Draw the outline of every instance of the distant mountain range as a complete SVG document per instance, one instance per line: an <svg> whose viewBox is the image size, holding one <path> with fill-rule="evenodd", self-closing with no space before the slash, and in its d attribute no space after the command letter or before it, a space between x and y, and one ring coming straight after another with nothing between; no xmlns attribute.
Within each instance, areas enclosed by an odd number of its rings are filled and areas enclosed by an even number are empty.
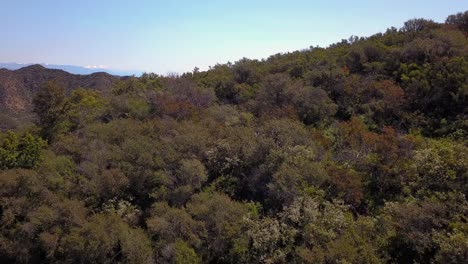
<svg viewBox="0 0 468 264"><path fill-rule="evenodd" d="M116 81L128 78L126 77L117 76L102 72L87 74L72 74L63 70L55 69L49 69L41 65L37 64L24 67L14 70L10 70L0 67L0 129L11 128L17 126L14 124L23 124L31 120L32 116L32 101L35 94L42 85L47 81L54 80L67 88L68 92L79 87L96 90L104 94L109 92Z"/></svg>
<svg viewBox="0 0 468 264"><path fill-rule="evenodd" d="M65 71L69 73L76 74L85 75L100 72L105 72L112 75L121 76L130 76L132 75L139 76L144 72L138 71L124 71L99 67L87 67L71 65L61 65L49 64L39 63L44 67L50 69L57 69ZM0 63L0 69L2 68L10 70L17 70L28 66L37 65L34 63L25 63L27 64L19 63Z"/></svg>

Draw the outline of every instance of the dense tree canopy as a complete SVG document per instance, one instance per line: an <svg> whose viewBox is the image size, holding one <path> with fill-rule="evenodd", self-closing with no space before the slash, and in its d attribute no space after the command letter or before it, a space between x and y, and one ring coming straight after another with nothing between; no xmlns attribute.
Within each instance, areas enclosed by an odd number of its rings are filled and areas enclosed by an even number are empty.
<svg viewBox="0 0 468 264"><path fill-rule="evenodd" d="M467 16L466 12L450 16L444 25L423 19L411 19L399 30L394 28L369 37L352 37L326 48L312 47L306 50L276 55L261 61L247 59L177 76L145 75L123 79L109 94L76 88L69 94L56 82L49 82L37 92L34 103L37 122L35 126L0 133L0 262L5 263L411 263L468 263L468 150L467 146L468 60Z"/></svg>

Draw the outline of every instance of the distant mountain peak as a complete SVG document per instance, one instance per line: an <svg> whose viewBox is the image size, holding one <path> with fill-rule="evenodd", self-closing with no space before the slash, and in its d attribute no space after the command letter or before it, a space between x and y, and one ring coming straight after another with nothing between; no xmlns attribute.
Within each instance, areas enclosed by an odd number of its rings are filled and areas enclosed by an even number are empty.
<svg viewBox="0 0 468 264"><path fill-rule="evenodd" d="M25 67L22 68L32 68L45 69L46 67L44 65L40 64L31 64L33 65L29 65Z"/></svg>
<svg viewBox="0 0 468 264"><path fill-rule="evenodd" d="M40 64L31 64L33 65L29 65L16 70L17 71L21 71L38 70L46 70L47 68Z"/></svg>

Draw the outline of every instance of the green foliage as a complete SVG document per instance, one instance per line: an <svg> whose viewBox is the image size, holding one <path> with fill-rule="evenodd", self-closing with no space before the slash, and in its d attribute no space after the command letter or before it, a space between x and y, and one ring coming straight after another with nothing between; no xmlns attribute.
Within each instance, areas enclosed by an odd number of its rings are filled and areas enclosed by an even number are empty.
<svg viewBox="0 0 468 264"><path fill-rule="evenodd" d="M35 137L32 134L28 133L19 134L10 132L0 134L0 170L6 169L19 168L34 168L41 160L41 149L47 145L41 138Z"/></svg>
<svg viewBox="0 0 468 264"><path fill-rule="evenodd" d="M83 127L85 125L91 123L96 120L99 115L104 107L104 102L96 91L82 89L78 88L80 89L73 90L69 99L70 109L68 115L69 123L70 121L71 130L76 130Z"/></svg>
<svg viewBox="0 0 468 264"><path fill-rule="evenodd" d="M393 231L388 239L387 251L395 261L411 263L415 262L426 263L430 262L437 254L445 254L447 248L445 243L449 242L453 233L451 232L461 232L466 235L466 229L457 231L456 227L460 225L460 221L466 221L467 203L463 195L457 193L439 194L419 200L410 200L405 203L390 203L385 206L385 215L389 216L388 221ZM455 244L453 248L455 255L447 260L452 261L460 256L456 251L464 248ZM438 253L439 243L442 243L443 249ZM455 239L452 243L457 243Z"/></svg>
<svg viewBox="0 0 468 264"><path fill-rule="evenodd" d="M437 24L431 20L421 19L423 18L419 18L417 19L412 19L405 22L403 28L402 26L401 31L405 32L414 33L425 30L429 29L432 27L438 26L437 25Z"/></svg>
<svg viewBox="0 0 468 264"><path fill-rule="evenodd" d="M144 232L139 229L130 228L124 223L115 214L100 214L92 217L86 224L81 227L72 229L71 232L62 239L58 254L66 256L65 262L92 263L153 263L153 258L150 243Z"/></svg>
<svg viewBox="0 0 468 264"><path fill-rule="evenodd" d="M461 30L465 31L463 32L468 32L468 11L464 11L466 12L462 12L452 15L448 16L446 20L446 24L455 25Z"/></svg>
<svg viewBox="0 0 468 264"><path fill-rule="evenodd" d="M327 48L311 47L305 50L275 55L261 61L244 59L234 63L219 64L206 71L195 70L178 76L163 76L148 73L140 77L122 78L108 93L82 89L67 91L57 82L49 82L37 92L34 102L38 128L0 133L0 262L9 263L415 263L466 263L468 230L467 179L467 86L468 66L465 12L450 16L445 25L422 19L409 20L400 31L394 27L369 37L351 37ZM27 124L17 124L17 129L25 129ZM2 115L0 122L12 122Z"/></svg>
<svg viewBox="0 0 468 264"><path fill-rule="evenodd" d="M296 96L295 94L294 103L297 108L298 114L301 120L306 124L316 124L320 122L329 122L332 117L334 116L337 111L337 106L328 96L324 90L317 88L304 87L303 90L298 89Z"/></svg>
<svg viewBox="0 0 468 264"><path fill-rule="evenodd" d="M52 141L56 136L64 130L66 130L66 115L69 109L69 105L66 99L66 92L65 88L55 81L51 81L46 83L36 94L33 101L34 107L34 112L38 117L38 124L41 129L41 136L48 141Z"/></svg>
<svg viewBox="0 0 468 264"><path fill-rule="evenodd" d="M272 181L267 185L269 190L268 195L270 200L274 201L273 205L277 203L281 204L280 208L291 203L294 198L305 192L310 188L320 187L329 177L319 161L314 149L303 147L305 146L297 146L292 148L279 151L273 151L268 158L266 165L277 168L272 171ZM271 165L269 164L269 160L272 160Z"/></svg>
<svg viewBox="0 0 468 264"><path fill-rule="evenodd" d="M174 245L175 254L174 259L174 263L179 264L186 264L184 263L190 264L194 264L201 263L201 262L199 258L193 249L186 245L186 243L182 241L178 240Z"/></svg>
<svg viewBox="0 0 468 264"><path fill-rule="evenodd" d="M468 176L468 164L467 149L465 145L447 140L440 140L438 141L430 141L423 147L417 150L413 156L414 161L413 165L415 170L417 171L417 175L413 183L414 184L413 188L419 192L436 191L451 191L456 190L468 195L468 188L467 184Z"/></svg>

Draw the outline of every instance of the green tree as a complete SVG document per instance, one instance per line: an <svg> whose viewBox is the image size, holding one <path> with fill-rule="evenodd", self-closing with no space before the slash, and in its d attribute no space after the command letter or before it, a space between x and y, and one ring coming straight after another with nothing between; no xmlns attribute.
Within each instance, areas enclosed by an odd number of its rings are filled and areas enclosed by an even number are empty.
<svg viewBox="0 0 468 264"><path fill-rule="evenodd" d="M41 136L46 140L50 142L63 131L67 128L65 123L69 109L69 103L67 100L65 87L55 81L51 81L44 84L36 94L33 100L34 108L34 112L38 118L38 124L41 129Z"/></svg>
<svg viewBox="0 0 468 264"><path fill-rule="evenodd" d="M76 130L80 128L83 128L85 124L90 123L95 120L104 108L104 103L101 97L96 91L79 88L72 91L69 99L69 108L68 119L70 123L70 130Z"/></svg>
<svg viewBox="0 0 468 264"><path fill-rule="evenodd" d="M337 106L334 101L330 99L325 91L319 88L303 87L302 89L298 89L294 92L296 93L293 100L298 112L300 118L306 125L312 124L325 123L330 121L337 111Z"/></svg>
<svg viewBox="0 0 468 264"><path fill-rule="evenodd" d="M454 25L455 25L465 32L468 32L468 11L464 11L466 12L460 12L456 14L448 16L445 23L447 24Z"/></svg>
<svg viewBox="0 0 468 264"><path fill-rule="evenodd" d="M72 229L70 233L63 238L60 242L58 255L62 258L64 262L75 263L153 263L153 257L151 244L145 233L140 229L131 228L126 224L115 214L97 214L89 219L83 226Z"/></svg>
<svg viewBox="0 0 468 264"><path fill-rule="evenodd" d="M0 169L23 168L33 168L40 162L41 158L41 150L47 145L41 138L35 137L29 133L18 134L10 131L0 135Z"/></svg>

